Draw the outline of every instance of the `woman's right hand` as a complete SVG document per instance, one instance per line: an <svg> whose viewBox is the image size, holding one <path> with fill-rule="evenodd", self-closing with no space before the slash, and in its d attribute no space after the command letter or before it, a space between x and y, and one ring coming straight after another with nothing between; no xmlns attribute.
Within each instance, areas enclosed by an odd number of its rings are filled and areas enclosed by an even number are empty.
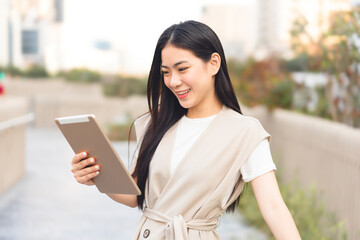
<svg viewBox="0 0 360 240"><path fill-rule="evenodd" d="M90 185L88 186L94 185L94 183L92 179L96 176L100 175L99 174L100 165L95 165L96 158L90 157L89 159L86 152L82 152L77 154L73 157L71 164L72 168L71 170L77 182L82 183L80 184Z"/></svg>

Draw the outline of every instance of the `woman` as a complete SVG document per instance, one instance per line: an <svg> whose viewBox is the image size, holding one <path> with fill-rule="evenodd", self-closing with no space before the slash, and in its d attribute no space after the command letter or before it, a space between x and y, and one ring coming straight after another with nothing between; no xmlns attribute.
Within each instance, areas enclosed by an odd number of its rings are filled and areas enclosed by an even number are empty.
<svg viewBox="0 0 360 240"><path fill-rule="evenodd" d="M132 174L143 194L138 196L115 194L108 194L113 200L131 207L138 207L144 211L134 239L220 239L215 230L221 220L221 216L224 211L234 211L245 182L250 182L256 197L261 213L276 239L300 239L296 226L281 196L274 173L275 167L272 161L269 146L270 136L263 128L257 119L242 114L231 84L221 43L215 33L207 25L193 21L189 21L168 27L160 37L156 47L149 77L147 94L149 109L149 113L135 120L135 128L139 146L138 155ZM78 153L72 160L72 170L77 181L82 184L93 185L92 178L99 174L99 166L95 164L95 160L84 153ZM90 165L94 167L85 168Z"/></svg>

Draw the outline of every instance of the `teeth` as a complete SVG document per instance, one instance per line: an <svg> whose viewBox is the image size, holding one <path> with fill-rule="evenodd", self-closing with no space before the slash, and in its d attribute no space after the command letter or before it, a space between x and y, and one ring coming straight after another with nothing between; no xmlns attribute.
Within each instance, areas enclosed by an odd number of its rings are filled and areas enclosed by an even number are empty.
<svg viewBox="0 0 360 240"><path fill-rule="evenodd" d="M191 90L189 89L184 91L178 92L179 95L182 95L187 93Z"/></svg>

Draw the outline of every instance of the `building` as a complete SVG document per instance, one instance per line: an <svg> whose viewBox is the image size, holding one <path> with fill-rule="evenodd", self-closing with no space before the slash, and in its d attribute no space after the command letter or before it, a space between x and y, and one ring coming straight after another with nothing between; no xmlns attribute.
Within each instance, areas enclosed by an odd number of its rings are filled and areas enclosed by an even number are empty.
<svg viewBox="0 0 360 240"><path fill-rule="evenodd" d="M306 19L308 25L306 30L313 39L316 40L322 32L328 28L329 24L329 18L331 14L337 11L350 11L352 5L351 0L258 0L258 19L259 17L257 49L261 51L260 56L266 56L273 53L279 53L287 57L291 57L290 44L291 37L290 33L294 20L301 18Z"/></svg>
<svg viewBox="0 0 360 240"><path fill-rule="evenodd" d="M75 18L79 18L79 12L74 12L75 9L82 9L78 7L79 1L63 0L2 0L0 3L0 35L5 37L0 39L0 66L6 66L11 65L21 69L25 69L34 65L42 65L51 73L55 73L61 70L68 70L74 68L86 68L107 73L119 73L121 69L121 56L119 48L108 39L91 38L82 33L82 28L90 28L84 21L81 26L74 23Z"/></svg>
<svg viewBox="0 0 360 240"><path fill-rule="evenodd" d="M234 57L240 59L250 56L254 56L259 59L266 57L272 54L279 54L286 57L292 57L290 42L291 39L290 32L294 20L300 17L305 18L308 23L307 30L315 40L323 30L327 29L329 22L329 17L333 12L340 11L347 11L351 9L352 4L351 0L258 0L256 1L249 1L241 4L223 5L208 5L204 7L202 21L214 29L218 34L225 48L228 57Z"/></svg>
<svg viewBox="0 0 360 240"><path fill-rule="evenodd" d="M255 49L256 30L254 27L256 23L256 6L252 3L244 3L230 6L226 5L209 5L204 7L202 13L202 21L211 27L218 35L223 45L227 58L233 58L242 59L252 54Z"/></svg>

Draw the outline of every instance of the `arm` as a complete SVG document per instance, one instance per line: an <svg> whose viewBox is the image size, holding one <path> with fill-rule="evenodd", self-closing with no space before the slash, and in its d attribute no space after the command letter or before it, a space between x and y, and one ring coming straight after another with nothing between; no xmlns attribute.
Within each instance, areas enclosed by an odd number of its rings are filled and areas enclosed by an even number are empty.
<svg viewBox="0 0 360 240"><path fill-rule="evenodd" d="M275 171L271 171L256 178L251 181L251 185L259 207L261 213L265 221L269 227L271 231L277 240L296 240L301 239L298 231L294 221L287 207L282 198L274 172Z"/></svg>
<svg viewBox="0 0 360 240"><path fill-rule="evenodd" d="M137 196L135 195L116 194L107 194L109 197L115 201L128 206L134 208L138 206L137 201ZM136 179L135 180L136 182Z"/></svg>

